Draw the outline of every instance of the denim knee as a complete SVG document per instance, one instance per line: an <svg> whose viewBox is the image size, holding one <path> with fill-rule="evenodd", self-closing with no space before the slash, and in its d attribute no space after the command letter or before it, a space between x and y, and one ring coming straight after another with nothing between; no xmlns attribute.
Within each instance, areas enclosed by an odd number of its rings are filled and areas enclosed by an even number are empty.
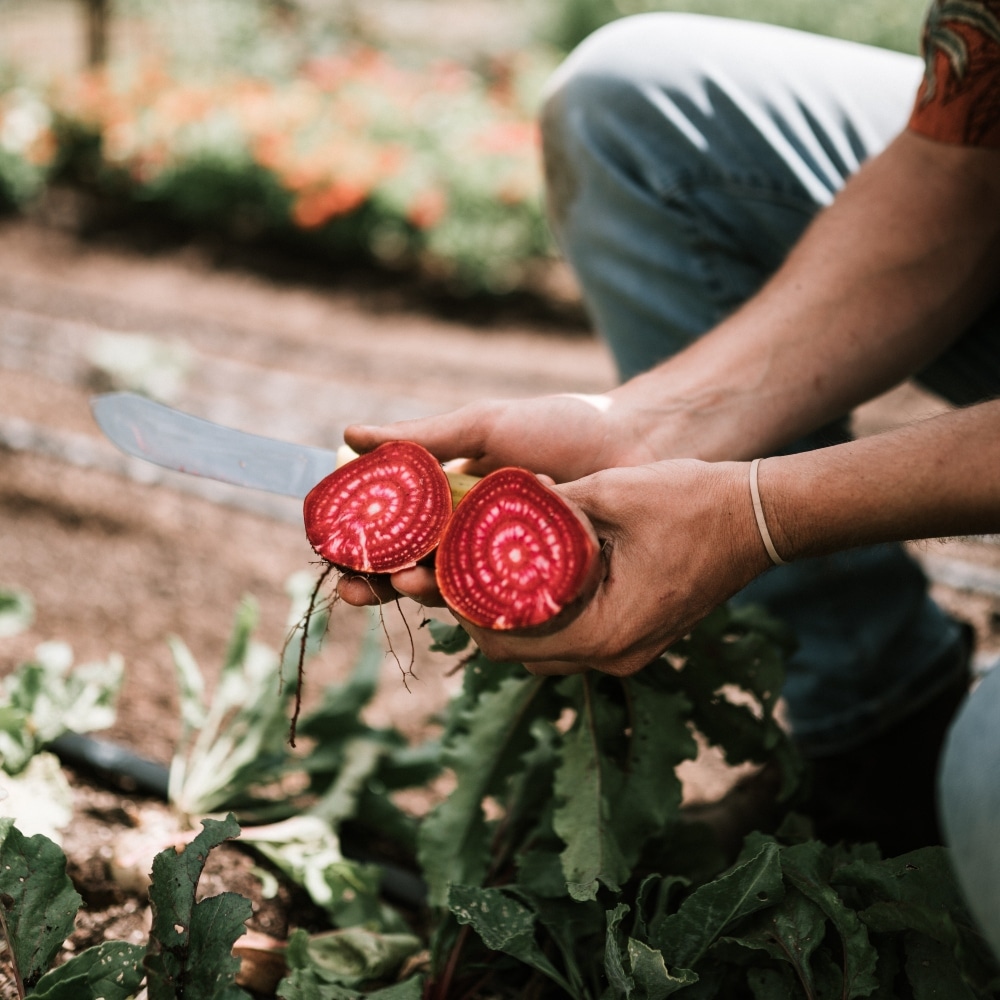
<svg viewBox="0 0 1000 1000"><path fill-rule="evenodd" d="M972 693L956 717L945 745L939 781L939 800L942 828L956 874L973 916L995 953L1000 956L1000 787L1000 667L994 667Z"/></svg>
<svg viewBox="0 0 1000 1000"><path fill-rule="evenodd" d="M705 19L682 14L649 14L620 19L591 34L571 55L549 81L541 113L544 163L550 213L557 231L579 190L577 179L581 167L599 160L613 182L626 185L631 182L662 195L669 194L669 175L682 164L703 157L708 149L679 114L671 112L671 105L681 106L697 100L688 34L693 24Z"/></svg>

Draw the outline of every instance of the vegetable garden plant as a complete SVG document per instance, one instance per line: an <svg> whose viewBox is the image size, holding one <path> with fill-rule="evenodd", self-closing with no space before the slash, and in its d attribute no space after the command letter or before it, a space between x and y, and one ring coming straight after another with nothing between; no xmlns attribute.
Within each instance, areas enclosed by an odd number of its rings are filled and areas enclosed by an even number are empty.
<svg viewBox="0 0 1000 1000"><path fill-rule="evenodd" d="M330 690L298 726L310 749L297 751L287 743L290 685L274 696L277 677L318 648L333 601L305 613L316 583L306 578L295 587L290 620L298 624L281 656L255 643L253 602L241 606L214 698L206 702L199 668L179 639L171 645L181 686L184 731L171 771L169 793L175 809L202 830L182 852L169 847L152 864L153 921L147 945L111 941L54 965L79 903L58 847L44 835L23 836L9 818L0 827L0 918L22 997L133 997L144 983L149 998L249 998L237 981L238 962L231 953L250 911L247 900L231 892L199 901L195 888L208 851L226 839L238 838L285 877L302 884L330 921L327 932L294 931L281 951L285 969L275 994L285 1000L571 997L581 1000L650 1000L678 993L687 998L986 998L1000 986L995 965L965 912L941 847L884 860L873 845L828 845L811 838L808 823L789 809L780 827L748 835L734 857L683 808L678 766L697 757L700 743L719 747L729 763L772 763L784 777L779 799L791 803L801 767L775 712L790 640L782 627L757 610L719 608L645 670L627 679L595 674L548 679L531 675L519 664L487 661L460 626L426 620L434 649L455 659L464 686L446 709L441 741L411 747L397 732L368 727L360 713L378 685L384 655L374 630L351 678ZM41 685L38 665L29 664L7 681L0 722L8 735L31 732L47 717L46 740L71 725L70 700L43 691L68 691L74 675L56 671ZM516 515L518 551L538 555L535 506L551 518L550 491L504 476L491 480L502 492L514 482L513 499L491 498L464 529L472 539L491 537L497 512ZM318 523L337 524L330 496L339 495L363 522L398 504L385 476L363 462L345 477L363 482L361 497L346 488L321 490ZM393 790L427 785L445 773L453 789L419 821L393 804ZM14 739L4 751L4 769L17 770L40 748ZM392 860L349 857L351 843L391 845ZM91 678L85 702L105 707L114 679ZM401 868L418 892L390 892L390 876ZM369 524L366 542L371 557L378 534ZM509 557L512 548L494 543L485 549ZM456 515L446 511L443 539Z"/></svg>

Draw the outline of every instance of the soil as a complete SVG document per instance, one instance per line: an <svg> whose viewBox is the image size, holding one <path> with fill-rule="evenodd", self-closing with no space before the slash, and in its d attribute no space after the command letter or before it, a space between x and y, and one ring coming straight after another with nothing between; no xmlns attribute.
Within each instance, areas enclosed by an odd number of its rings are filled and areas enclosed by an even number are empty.
<svg viewBox="0 0 1000 1000"><path fill-rule="evenodd" d="M475 398L559 391L598 392L614 384L611 363L587 327L564 274L557 300L447 302L416 282L343 269L325 272L303 262L235 259L206 244L103 233L83 238L53 211L46 219L0 221L0 586L28 590L38 611L28 632L0 640L0 673L6 674L48 639L68 640L80 663L122 654L127 668L116 723L100 736L165 766L179 733L178 702L167 637L181 636L212 684L221 662L233 614L244 593L260 603L259 639L280 648L287 628L287 579L316 565L301 529L297 501L211 484L125 460L97 432L87 402L94 389L131 386L149 375L110 370L103 356L154 347L173 378L153 388L182 410L258 433L334 448L347 421L376 422L448 409ZM144 941L150 914L143 894L112 879L110 861L116 840L167 808L125 784L66 767L74 788L75 818L64 839L70 873L87 903L66 954L106 938ZM982 659L1000 649L1000 556L989 540L965 540L918 550L940 581L935 588L944 604L977 627ZM415 741L433 731L435 716L459 684L451 661L416 642L415 678L405 685L393 656L386 655L381 692L366 714L371 724L395 726ZM283 883L277 899L265 899L252 869L260 860L229 844L211 855L201 891L241 890L255 903L251 929L283 940L292 926L319 927L319 918L302 895ZM309 704L327 684L346 676L372 623L367 613L340 605L322 654L310 667L305 695ZM937 403L906 388L864 408L856 422L862 434L932 410ZM732 784L733 774L708 756L685 774L687 799L712 802ZM394 613L384 620L395 649L406 648L406 628ZM416 795L407 805L419 813L430 800ZM413 625L422 612L411 605L402 611Z"/></svg>

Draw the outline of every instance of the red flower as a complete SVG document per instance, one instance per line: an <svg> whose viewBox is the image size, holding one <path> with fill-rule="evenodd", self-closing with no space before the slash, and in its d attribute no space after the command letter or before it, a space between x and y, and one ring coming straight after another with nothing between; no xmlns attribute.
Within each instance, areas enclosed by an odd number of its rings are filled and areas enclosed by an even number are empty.
<svg viewBox="0 0 1000 1000"><path fill-rule="evenodd" d="M410 203L407 213L407 218L410 223L420 229L428 229L435 225L445 215L448 206L446 194L443 190L437 187L423 189Z"/></svg>
<svg viewBox="0 0 1000 1000"><path fill-rule="evenodd" d="M348 214L365 202L369 192L366 186L354 181L344 179L333 181L324 187L303 192L295 201L292 211L293 222L301 228L308 229L319 228L334 217Z"/></svg>

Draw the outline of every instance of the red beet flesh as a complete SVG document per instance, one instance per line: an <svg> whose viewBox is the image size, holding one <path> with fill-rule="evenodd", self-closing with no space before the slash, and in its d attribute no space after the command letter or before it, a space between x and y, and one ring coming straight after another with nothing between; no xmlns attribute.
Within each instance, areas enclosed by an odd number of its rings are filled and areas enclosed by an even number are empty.
<svg viewBox="0 0 1000 1000"><path fill-rule="evenodd" d="M363 573L393 573L416 565L436 548L453 508L448 479L439 462L424 448L410 441L388 442L342 466L318 483L304 499L303 512L307 538L318 555L342 569Z"/></svg>
<svg viewBox="0 0 1000 1000"><path fill-rule="evenodd" d="M438 587L449 607L460 617L477 626L497 630L525 630L562 627L594 592L599 575L599 543L589 523L533 474L520 468L503 468L492 473L475 485L457 506L442 537L435 564Z"/></svg>

